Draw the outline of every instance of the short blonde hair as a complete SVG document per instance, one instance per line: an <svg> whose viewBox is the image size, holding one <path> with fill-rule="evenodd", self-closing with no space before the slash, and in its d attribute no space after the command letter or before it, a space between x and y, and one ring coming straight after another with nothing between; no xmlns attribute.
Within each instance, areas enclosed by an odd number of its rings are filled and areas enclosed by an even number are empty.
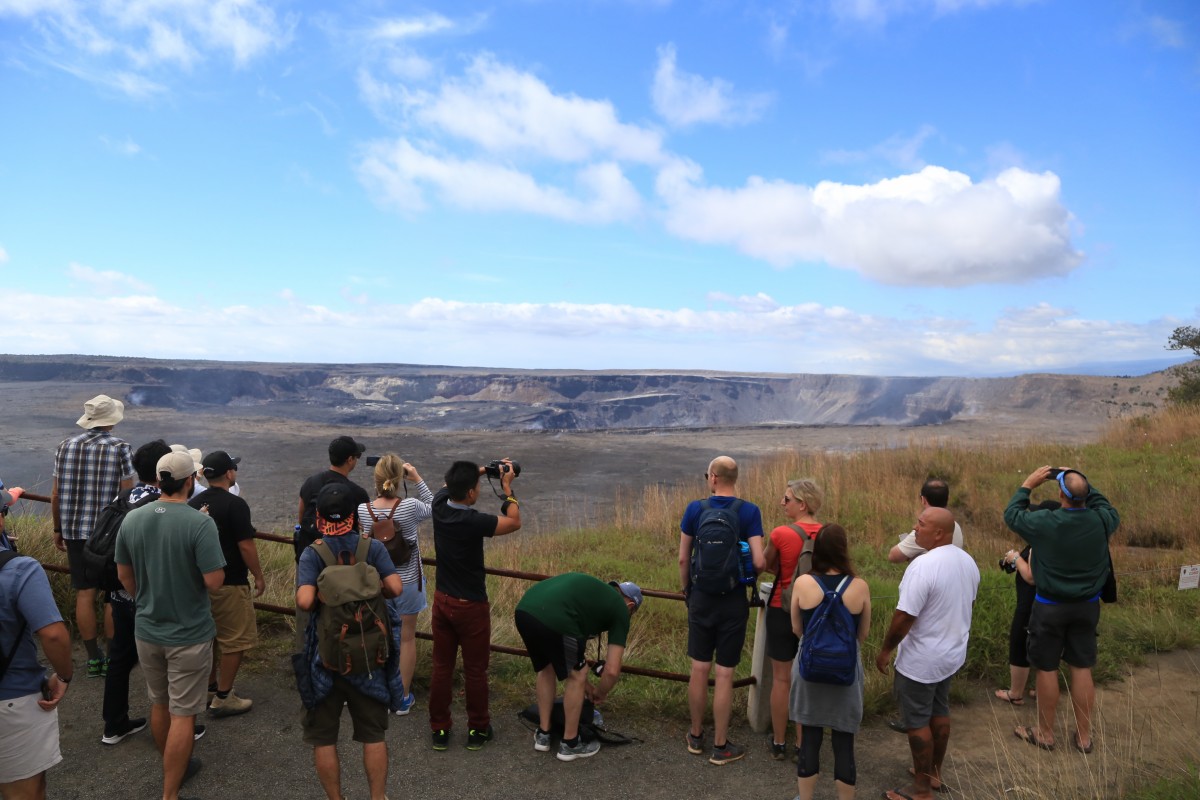
<svg viewBox="0 0 1200 800"><path fill-rule="evenodd" d="M735 484L738 478L738 469L736 461L730 457L726 456L718 456L711 461L709 467L709 474L720 479L725 482L731 484Z"/></svg>
<svg viewBox="0 0 1200 800"><path fill-rule="evenodd" d="M394 453L388 453L381 457L374 468L374 480L376 493L379 497L390 498L395 498L397 490L402 484L404 473L404 461Z"/></svg>
<svg viewBox="0 0 1200 800"><path fill-rule="evenodd" d="M788 482L787 488L796 499L804 502L809 512L814 515L818 513L823 503L823 490L810 478L793 479Z"/></svg>

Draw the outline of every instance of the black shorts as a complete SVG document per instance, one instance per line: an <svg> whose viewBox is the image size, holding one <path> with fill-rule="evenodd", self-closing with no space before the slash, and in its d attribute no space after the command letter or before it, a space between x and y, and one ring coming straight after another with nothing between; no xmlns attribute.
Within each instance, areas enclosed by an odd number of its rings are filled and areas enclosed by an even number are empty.
<svg viewBox="0 0 1200 800"><path fill-rule="evenodd" d="M64 539L67 550L68 562L72 589L79 590L98 589L97 585L86 580L84 573L83 553L87 543L86 539Z"/></svg>
<svg viewBox="0 0 1200 800"><path fill-rule="evenodd" d="M767 607L766 612L766 651L769 658L776 661L792 661L797 654L800 640L793 632L790 611L781 608Z"/></svg>
<svg viewBox="0 0 1200 800"><path fill-rule="evenodd" d="M1050 604L1035 601L1029 620L1028 659L1031 666L1039 671L1057 671L1060 660L1075 668L1090 668L1095 665L1097 658L1097 629L1100 613L1100 601L1090 601Z"/></svg>
<svg viewBox="0 0 1200 800"><path fill-rule="evenodd" d="M740 661L745 639L749 608L746 591L740 588L727 595L710 595L698 590L691 591L688 602L688 640L687 651L690 658L700 662L714 662L723 667L736 667Z"/></svg>
<svg viewBox="0 0 1200 800"><path fill-rule="evenodd" d="M515 614L515 624L529 654L535 672L539 672L548 665L553 665L556 677L560 680L566 680L570 671L577 671L586 667L585 651L586 640L558 633L527 612L519 610Z"/></svg>

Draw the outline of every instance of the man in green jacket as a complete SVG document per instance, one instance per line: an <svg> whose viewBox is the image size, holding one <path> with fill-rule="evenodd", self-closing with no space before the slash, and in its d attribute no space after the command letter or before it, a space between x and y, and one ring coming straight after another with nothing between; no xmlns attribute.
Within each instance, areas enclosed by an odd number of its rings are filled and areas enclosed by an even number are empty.
<svg viewBox="0 0 1200 800"><path fill-rule="evenodd" d="M566 761L589 757L599 751L599 741L583 742L579 736L578 726L585 693L597 704L602 703L619 678L631 617L643 601L641 589L634 583L605 582L583 573L567 573L538 582L527 591L515 609L515 622L537 674L537 696L540 720L534 741L535 750L549 752L551 717L558 681L565 681L563 704L565 723L557 758ZM609 636L601 679L593 689L587 683L588 668L584 652L587 639L606 632Z"/></svg>
<svg viewBox="0 0 1200 800"><path fill-rule="evenodd" d="M1090 725L1095 696L1092 674L1097 655L1096 630L1100 614L1099 599L1110 569L1108 543L1119 524L1119 516L1108 500L1091 486L1085 476L1077 470L1044 466L1031 473L1017 490L1005 511L1005 524L1032 546L1032 571L1037 594L1030 619L1028 650L1030 663L1037 671L1038 726L1016 728L1016 736L1047 751L1055 747L1054 722L1059 695L1058 670L1060 659L1068 664L1072 703L1078 727L1070 742L1076 750L1089 754L1093 748ZM1030 492L1047 480L1056 480L1062 508L1052 510L1030 510Z"/></svg>

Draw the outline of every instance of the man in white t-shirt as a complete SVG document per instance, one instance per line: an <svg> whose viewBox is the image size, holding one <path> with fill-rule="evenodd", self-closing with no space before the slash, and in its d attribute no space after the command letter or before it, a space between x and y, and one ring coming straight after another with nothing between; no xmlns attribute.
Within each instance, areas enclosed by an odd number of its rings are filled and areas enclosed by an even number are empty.
<svg viewBox="0 0 1200 800"><path fill-rule="evenodd" d="M895 668L894 691L913 756L913 785L884 793L891 800L907 797L923 800L942 788L941 769L950 735L949 688L951 677L965 663L973 604L981 578L977 566L965 550L951 546L955 526L952 514L944 508L928 507L920 515L915 530L917 543L926 553L909 565L900 585L900 598L876 660L877 669L887 675L893 652L898 650Z"/></svg>
<svg viewBox="0 0 1200 800"><path fill-rule="evenodd" d="M934 478L926 481L920 491L920 500L923 509L932 507L947 508L949 498L949 486L944 480ZM915 530L901 536L900 541L888 552L888 560L892 563L903 564L911 561L927 551L917 543ZM952 541L956 547L964 548L963 531L955 520Z"/></svg>

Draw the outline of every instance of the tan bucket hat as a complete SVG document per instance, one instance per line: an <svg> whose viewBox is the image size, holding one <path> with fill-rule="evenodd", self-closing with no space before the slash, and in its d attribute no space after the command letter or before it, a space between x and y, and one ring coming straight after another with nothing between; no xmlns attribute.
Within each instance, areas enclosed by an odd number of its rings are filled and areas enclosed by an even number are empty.
<svg viewBox="0 0 1200 800"><path fill-rule="evenodd" d="M80 427L86 429L116 425L123 419L124 403L101 393L84 404L84 414L78 419L76 424Z"/></svg>

